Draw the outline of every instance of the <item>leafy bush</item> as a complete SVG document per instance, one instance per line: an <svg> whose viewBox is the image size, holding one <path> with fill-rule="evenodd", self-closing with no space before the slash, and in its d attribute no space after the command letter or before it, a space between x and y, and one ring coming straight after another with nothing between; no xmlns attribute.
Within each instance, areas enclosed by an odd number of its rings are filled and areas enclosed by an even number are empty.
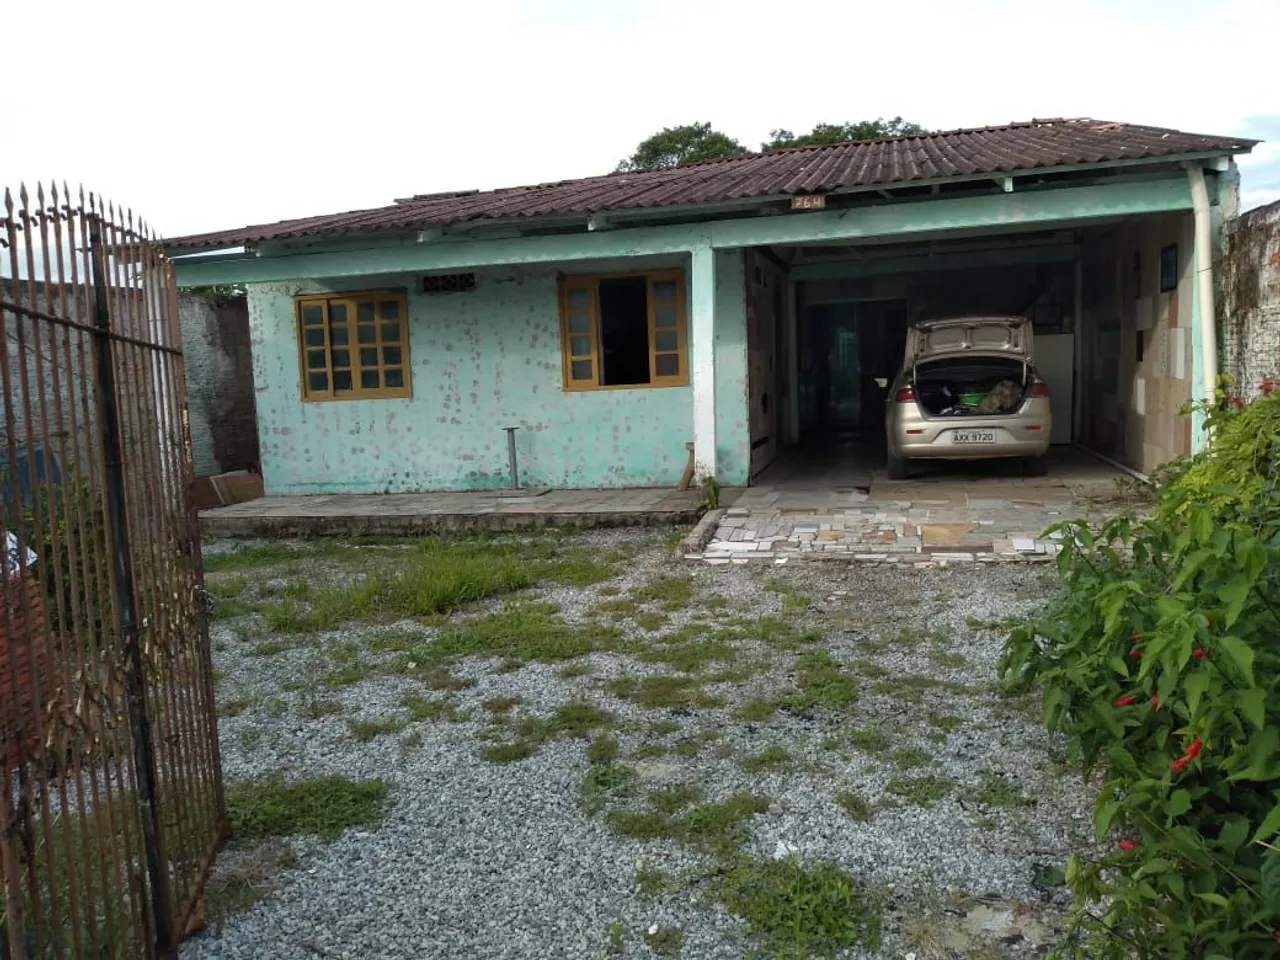
<svg viewBox="0 0 1280 960"><path fill-rule="evenodd" d="M1063 588L1041 620L1016 628L1006 644L1001 674L1011 684L1042 684L1045 722L1050 730L1064 733L1085 774L1100 769L1103 782L1095 807L1096 833L1112 847L1101 859L1073 857L1066 874L1078 902L1066 951L1076 956L1228 958L1272 955L1280 938L1280 850L1273 845L1280 823L1280 557L1280 394L1268 391L1251 403L1223 398L1204 408L1212 437L1208 450L1170 465L1161 477L1150 517L1118 516L1094 534L1083 521L1059 525L1064 547L1057 563Z"/></svg>

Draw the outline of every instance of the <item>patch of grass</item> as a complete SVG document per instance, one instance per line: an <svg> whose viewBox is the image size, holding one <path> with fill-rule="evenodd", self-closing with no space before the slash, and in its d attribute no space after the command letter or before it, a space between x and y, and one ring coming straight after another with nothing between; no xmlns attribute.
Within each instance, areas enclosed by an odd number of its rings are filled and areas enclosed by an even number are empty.
<svg viewBox="0 0 1280 960"><path fill-rule="evenodd" d="M963 718L952 715L945 715L941 716L930 716L927 721L930 727L946 732L950 732L960 727L963 723Z"/></svg>
<svg viewBox="0 0 1280 960"><path fill-rule="evenodd" d="M481 755L485 760L494 763L508 763L520 761L534 755L538 749L538 744L527 740L517 740L512 742L496 744L482 748Z"/></svg>
<svg viewBox="0 0 1280 960"><path fill-rule="evenodd" d="M546 722L544 728L547 736L568 736L584 738L597 729L611 727L616 720L613 714L591 703L583 701L573 701L560 706Z"/></svg>
<svg viewBox="0 0 1280 960"><path fill-rule="evenodd" d="M355 684L367 678L373 671L373 666L364 661L356 660L341 663L332 670L326 673L321 679L323 685L330 688L336 688Z"/></svg>
<svg viewBox="0 0 1280 960"><path fill-rule="evenodd" d="M837 710L850 706L856 697L857 687L855 678L841 668L826 650L814 650L802 655L797 662L800 672L798 680L799 692L785 700L784 705L788 711L799 714L807 714L819 709Z"/></svg>
<svg viewBox="0 0 1280 960"><path fill-rule="evenodd" d="M849 735L849 741L854 748L864 753L875 754L885 751L890 746L890 738L881 729L870 727L852 729Z"/></svg>
<svg viewBox="0 0 1280 960"><path fill-rule="evenodd" d="M421 747L423 743L423 738L420 731L414 730L409 733L401 739L400 743L403 749L415 749Z"/></svg>
<svg viewBox="0 0 1280 960"><path fill-rule="evenodd" d="M926 808L943 799L955 789L957 784L948 778L933 776L922 776L918 777L897 777L890 779L886 786L886 791L914 805Z"/></svg>
<svg viewBox="0 0 1280 960"><path fill-rule="evenodd" d="M731 662L737 657L737 650L722 640L700 640L687 643L649 648L638 654L637 659L647 662L660 662L685 673L699 672L712 662Z"/></svg>
<svg viewBox="0 0 1280 960"><path fill-rule="evenodd" d="M287 598L263 606L261 612L263 625L267 630L277 633L297 633L310 631L308 610L297 599Z"/></svg>
<svg viewBox="0 0 1280 960"><path fill-rule="evenodd" d="M215 931L221 931L229 919L250 909L278 887L281 873L294 868L299 864L289 844L277 839L256 845L252 850L225 854L219 858L218 866L210 875L203 890L206 924Z"/></svg>
<svg viewBox="0 0 1280 960"><path fill-rule="evenodd" d="M609 693L620 698L629 700L649 709L676 708L681 707L695 709L721 706L724 700L708 693L700 687L698 678L690 676L675 676L663 675L637 678L628 674L611 680L606 687Z"/></svg>
<svg viewBox="0 0 1280 960"><path fill-rule="evenodd" d="M282 717L287 711L287 704L281 697L272 697L266 701L264 708L268 717L275 719Z"/></svg>
<svg viewBox="0 0 1280 960"><path fill-rule="evenodd" d="M966 658L961 654L957 652L947 651L936 651L930 654L930 661L942 669L957 669L965 666L967 662Z"/></svg>
<svg viewBox="0 0 1280 960"><path fill-rule="evenodd" d="M746 773L760 773L789 766L792 761L790 754L781 746L774 744L755 754L744 756L738 763Z"/></svg>
<svg viewBox="0 0 1280 960"><path fill-rule="evenodd" d="M855 666L855 670L862 676L868 679L880 679L891 675L889 670L873 660L865 659L858 662Z"/></svg>
<svg viewBox="0 0 1280 960"><path fill-rule="evenodd" d="M297 548L281 544L269 543L255 546L238 545L231 550L203 556L203 570L207 573L272 565L296 560L306 556L312 552L305 548Z"/></svg>
<svg viewBox="0 0 1280 960"><path fill-rule="evenodd" d="M603 584L596 590L597 596L608 597L618 596L621 592L621 588L614 584Z"/></svg>
<svg viewBox="0 0 1280 960"><path fill-rule="evenodd" d="M661 720L650 723L648 728L650 733L656 736L664 736L678 732L681 728L681 724L675 720Z"/></svg>
<svg viewBox="0 0 1280 960"><path fill-rule="evenodd" d="M616 919L611 921L606 930L607 944L609 952L614 955L618 955L622 954L625 948L625 927L621 920Z"/></svg>
<svg viewBox="0 0 1280 960"><path fill-rule="evenodd" d="M635 759L652 759L667 755L669 751L667 747L660 743L646 743L638 746L633 750L631 756Z"/></svg>
<svg viewBox="0 0 1280 960"><path fill-rule="evenodd" d="M226 804L233 837L238 841L248 842L276 837L309 834L328 840L335 838L349 827L375 828L386 813L388 788L380 779L360 783L338 775L286 782L279 775L258 780L228 783L226 794Z"/></svg>
<svg viewBox="0 0 1280 960"><path fill-rule="evenodd" d="M621 638L616 629L597 626L570 626L546 604L526 603L509 605L499 612L460 623L445 630L431 643L410 654L423 660L473 656L502 657L523 661L551 661L573 659L599 649L613 649Z"/></svg>
<svg viewBox="0 0 1280 960"><path fill-rule="evenodd" d="M973 794L973 798L977 803L987 806L1009 808L1014 808L1034 805L1034 801L1026 796L1012 783L999 774L989 771L981 771L980 776L980 784Z"/></svg>
<svg viewBox="0 0 1280 960"><path fill-rule="evenodd" d="M314 720L327 716L338 715L344 712L344 708L341 702L334 699L307 697L303 701L299 712L304 718Z"/></svg>
<svg viewBox="0 0 1280 960"><path fill-rule="evenodd" d="M656 632L662 629L669 621L669 617L663 613L655 612L637 613L633 618L636 625L649 632Z"/></svg>
<svg viewBox="0 0 1280 960"><path fill-rule="evenodd" d="M676 878L658 868L642 865L636 869L634 879L635 885L642 896L653 898L669 891L677 885Z"/></svg>
<svg viewBox="0 0 1280 960"><path fill-rule="evenodd" d="M650 791L648 801L652 808L666 815L672 815L701 799L702 791L699 786L692 784L681 784L675 786L660 788Z"/></svg>
<svg viewBox="0 0 1280 960"><path fill-rule="evenodd" d="M775 701L763 698L753 698L742 703L733 713L736 718L751 722L765 722L771 719L778 708L778 704Z"/></svg>
<svg viewBox="0 0 1280 960"><path fill-rule="evenodd" d="M523 702L523 698L519 696L495 696L482 701L481 707L493 714L502 714L509 713L513 707Z"/></svg>
<svg viewBox="0 0 1280 960"><path fill-rule="evenodd" d="M627 598L620 598L598 602L591 612L597 614L607 616L615 622L619 622L637 614L639 607L635 600Z"/></svg>
<svg viewBox="0 0 1280 960"><path fill-rule="evenodd" d="M263 641L255 644L249 652L252 656L263 657L276 655L300 647L301 643L295 638L283 638Z"/></svg>
<svg viewBox="0 0 1280 960"><path fill-rule="evenodd" d="M610 799L624 799L632 795L639 778L634 768L626 764L610 762L591 765L585 775L580 788L580 802L584 811L589 814L599 813Z"/></svg>
<svg viewBox="0 0 1280 960"><path fill-rule="evenodd" d="M617 759L619 752L619 745L617 739L608 733L600 733L588 745L586 753L588 762L595 764L609 763Z"/></svg>
<svg viewBox="0 0 1280 960"><path fill-rule="evenodd" d="M641 601L658 602L664 610L677 610L687 606L693 596L693 579L686 575L653 577L644 584L632 590L632 596Z"/></svg>
<svg viewBox="0 0 1280 960"><path fill-rule="evenodd" d="M907 770L929 765L934 762L932 756L926 751L917 747L903 747L893 751L889 759L898 770Z"/></svg>
<svg viewBox="0 0 1280 960"><path fill-rule="evenodd" d="M402 704L408 712L410 722L426 722L443 720L453 722L459 721L462 717L453 701L446 697L429 698L413 693L406 693L402 698Z"/></svg>
<svg viewBox="0 0 1280 960"><path fill-rule="evenodd" d="M211 595L217 599L228 599L238 597L244 593L247 585L246 577L238 575L224 577L219 577L206 582L206 588Z"/></svg>
<svg viewBox="0 0 1280 960"><path fill-rule="evenodd" d="M567 664L557 671L557 676L564 680L569 680L592 674L592 669L589 663L579 661Z"/></svg>
<svg viewBox="0 0 1280 960"><path fill-rule="evenodd" d="M262 740L262 733L261 729L255 726L245 725L240 727L236 734L241 747L245 752L250 753L254 752L260 745Z"/></svg>
<svg viewBox="0 0 1280 960"><path fill-rule="evenodd" d="M239 715L249 708L255 706L258 702L257 697L245 697L230 700L223 702L220 707L218 712L220 716L229 717L234 717Z"/></svg>
<svg viewBox="0 0 1280 960"><path fill-rule="evenodd" d="M406 726L409 721L402 717L386 717L370 720L348 720L348 727L353 737L359 742L368 742L380 736L398 732Z"/></svg>
<svg viewBox="0 0 1280 960"><path fill-rule="evenodd" d="M417 677L433 690L451 691L455 692L469 688L475 685L475 680L455 674L445 666L423 669L416 672Z"/></svg>
<svg viewBox="0 0 1280 960"><path fill-rule="evenodd" d="M729 607L730 603L729 599L721 595L714 594L704 598L701 602L702 607L707 611L716 612L723 610Z"/></svg>
<svg viewBox="0 0 1280 960"><path fill-rule="evenodd" d="M842 790L835 793L834 800L851 819L861 822L869 821L874 815L874 810L871 804L860 795L850 790Z"/></svg>
<svg viewBox="0 0 1280 960"><path fill-rule="evenodd" d="M681 832L689 840L716 855L727 856L746 840L745 821L755 815L767 812L770 800L766 797L745 792L737 792L718 802L701 804L690 809L681 819Z"/></svg>
<svg viewBox="0 0 1280 960"><path fill-rule="evenodd" d="M370 651L378 653L397 652L405 652L424 642L424 635L417 631L406 629L383 630L368 638L367 645Z"/></svg>
<svg viewBox="0 0 1280 960"><path fill-rule="evenodd" d="M834 736L826 736L821 742L821 749L828 751L836 751L840 749L842 744L839 738Z"/></svg>
<svg viewBox="0 0 1280 960"><path fill-rule="evenodd" d="M943 686L942 682L932 677L925 675L906 674L879 680L872 685L876 692L900 701L912 703L922 703L926 692Z"/></svg>
<svg viewBox="0 0 1280 960"><path fill-rule="evenodd" d="M685 738L676 743L672 750L674 754L683 758L690 758L696 756L708 744L720 739L720 734L713 730L704 730L695 736Z"/></svg>
<svg viewBox="0 0 1280 960"><path fill-rule="evenodd" d="M678 956L682 947L684 934L681 928L663 925L653 925L643 933L642 938L651 951L662 956Z"/></svg>

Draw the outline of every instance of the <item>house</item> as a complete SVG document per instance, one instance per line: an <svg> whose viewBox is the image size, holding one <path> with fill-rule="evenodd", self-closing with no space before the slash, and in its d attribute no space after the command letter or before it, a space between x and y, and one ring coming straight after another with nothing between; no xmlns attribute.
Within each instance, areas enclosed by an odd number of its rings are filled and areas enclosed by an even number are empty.
<svg viewBox="0 0 1280 960"><path fill-rule="evenodd" d="M500 488L508 483L506 427L515 426L520 476L532 485L563 487L675 486L686 466L692 441L697 474L727 485L746 485L784 451L796 456L836 438L875 454L885 400L881 382L900 361L907 324L934 315L983 312L1033 316L1040 370L1054 392L1056 441L1081 443L1140 470L1194 449L1201 434L1179 410L1211 388L1219 364L1213 268L1226 221L1236 216L1238 178L1232 155L1249 151L1254 141L1086 119L1045 120L881 140L795 148L656 171L621 173L524 187L415 196L380 207L168 240L181 285L246 285L263 477L267 494Z"/></svg>

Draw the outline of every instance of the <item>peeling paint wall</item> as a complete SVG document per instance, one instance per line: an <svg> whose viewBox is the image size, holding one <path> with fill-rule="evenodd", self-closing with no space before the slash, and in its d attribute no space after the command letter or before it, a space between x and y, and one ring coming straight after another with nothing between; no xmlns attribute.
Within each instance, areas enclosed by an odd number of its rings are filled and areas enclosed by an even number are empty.
<svg viewBox="0 0 1280 960"><path fill-rule="evenodd" d="M292 282L249 284L248 297L263 476L267 494L498 489L509 483L505 426L517 426L518 463L526 485L564 488L675 486L688 462L685 444L693 439L692 388L686 387L563 391L557 278L560 273L598 272L601 264L478 270L475 291L426 296L419 275L384 275L345 279L340 283ZM407 290L413 398L302 402L293 297L299 293L398 287ZM745 484L749 450L746 421L746 354L741 253L717 252L717 473L722 484ZM689 269L687 259L673 258L662 264L636 261L636 270L676 265Z"/></svg>
<svg viewBox="0 0 1280 960"><path fill-rule="evenodd" d="M258 443L247 305L244 297L182 292L178 298L191 433L193 465L196 475L211 475L250 468L258 462Z"/></svg>
<svg viewBox="0 0 1280 960"><path fill-rule="evenodd" d="M1264 380L1280 381L1280 201L1248 212L1229 224L1227 232L1222 294L1219 311L1224 360L1223 371L1233 378L1233 391L1242 396L1255 396Z"/></svg>

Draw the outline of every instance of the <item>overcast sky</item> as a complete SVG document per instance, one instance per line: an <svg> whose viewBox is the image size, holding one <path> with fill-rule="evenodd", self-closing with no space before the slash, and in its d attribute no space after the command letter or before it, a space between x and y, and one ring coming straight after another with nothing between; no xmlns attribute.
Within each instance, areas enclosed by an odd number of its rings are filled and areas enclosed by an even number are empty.
<svg viewBox="0 0 1280 960"><path fill-rule="evenodd" d="M911 4L841 0L529 0L293 2L278 0L192 2L13 0L5 11L4 81L0 86L0 184L55 178L91 187L130 206L167 236L380 205L413 193L522 184L606 173L646 135L668 125L705 120L754 148L777 126L801 132L816 123L899 115L936 130L1041 117L1084 116L1275 140L1241 161L1245 207L1280 198L1280 101L1275 72L1257 41L1280 36L1280 0L979 0L912 0Z"/></svg>

